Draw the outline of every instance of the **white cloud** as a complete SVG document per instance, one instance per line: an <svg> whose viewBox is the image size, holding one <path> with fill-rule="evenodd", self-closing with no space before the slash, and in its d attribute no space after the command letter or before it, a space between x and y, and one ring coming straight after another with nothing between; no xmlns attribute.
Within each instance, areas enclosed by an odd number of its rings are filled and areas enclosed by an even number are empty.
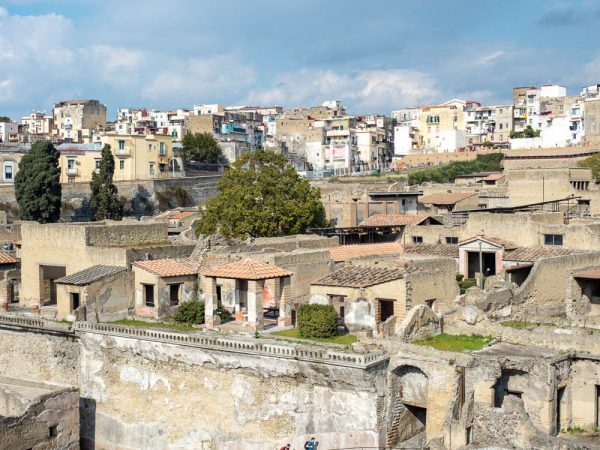
<svg viewBox="0 0 600 450"><path fill-rule="evenodd" d="M491 53L487 53L478 59L474 61L474 64L477 65L482 66L491 64L497 62L497 60L507 55L507 53L506 52L502 50L498 50Z"/></svg>
<svg viewBox="0 0 600 450"><path fill-rule="evenodd" d="M290 105L310 105L319 104L325 100L335 99L350 102L357 111L370 112L384 112L407 105L414 105L430 101L438 97L440 93L433 78L429 75L415 70L403 69L379 70L366 70L348 74L340 73L330 70L316 70L303 69L293 72L285 73L277 77L270 88L251 91L246 101L252 103Z"/></svg>

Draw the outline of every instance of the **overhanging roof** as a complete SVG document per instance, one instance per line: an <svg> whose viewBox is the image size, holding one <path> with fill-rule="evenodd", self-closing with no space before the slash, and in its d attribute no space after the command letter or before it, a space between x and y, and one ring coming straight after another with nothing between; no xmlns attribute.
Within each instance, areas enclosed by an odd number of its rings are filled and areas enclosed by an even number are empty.
<svg viewBox="0 0 600 450"><path fill-rule="evenodd" d="M594 271L589 271L576 273L574 274L574 278L578 279L595 280L600 280L600 270L596 270Z"/></svg>

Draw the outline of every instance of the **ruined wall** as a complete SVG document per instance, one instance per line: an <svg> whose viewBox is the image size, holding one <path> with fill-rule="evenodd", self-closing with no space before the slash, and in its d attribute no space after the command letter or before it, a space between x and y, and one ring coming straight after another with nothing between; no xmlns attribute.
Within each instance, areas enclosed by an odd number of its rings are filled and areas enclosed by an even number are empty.
<svg viewBox="0 0 600 450"><path fill-rule="evenodd" d="M570 288L573 272L579 271L600 265L600 252L593 253L547 258L537 261L526 280L519 288L515 290L513 298L514 303L542 304L544 306L550 306L554 304L561 306L562 312L566 311L567 305L565 299L570 292Z"/></svg>
<svg viewBox="0 0 600 450"><path fill-rule="evenodd" d="M414 271L408 271L405 276L406 284L406 311L417 305L426 304L426 301L434 300L434 312L443 311L451 306L456 296L459 292L458 286L456 282L456 261L452 258L438 258L429 260L419 260L414 262L414 267L418 269Z"/></svg>
<svg viewBox="0 0 600 450"><path fill-rule="evenodd" d="M52 386L46 383L30 382L22 380L0 379L0 403L13 402L12 408L4 409L0 414L0 448L7 449L22 449L51 450L55 449L74 450L79 449L79 394L76 388Z"/></svg>
<svg viewBox="0 0 600 450"><path fill-rule="evenodd" d="M161 222L157 223L151 222L136 222L130 223L112 222L108 225L104 226L93 226L85 227L86 245L98 247L109 247L130 246L145 245L161 243L166 243L168 238L167 227L167 222Z"/></svg>
<svg viewBox="0 0 600 450"><path fill-rule="evenodd" d="M179 342L143 339L144 330L134 329L130 336L77 331L77 340L72 334L38 329L8 328L4 323L0 328L0 375L42 380L52 380L81 388L82 448L142 448L149 449L192 448L251 449L278 448L289 442L296 448L301 448L305 439L316 433L323 448L378 447L382 444L380 433L383 421L386 361L378 362L368 369L356 367L340 358L337 363L319 362L325 350L314 347L303 357L285 356L282 350L292 352L295 347L266 340L263 353L271 352L272 356L254 354L252 350L258 341L249 338L246 348L243 341L231 339L222 344L223 350L211 350L184 343L182 334Z"/></svg>

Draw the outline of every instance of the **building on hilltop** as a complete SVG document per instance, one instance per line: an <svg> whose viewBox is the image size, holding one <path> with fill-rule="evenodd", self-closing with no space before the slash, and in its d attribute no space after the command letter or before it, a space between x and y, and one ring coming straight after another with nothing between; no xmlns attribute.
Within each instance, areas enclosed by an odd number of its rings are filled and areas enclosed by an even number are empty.
<svg viewBox="0 0 600 450"><path fill-rule="evenodd" d="M52 134L62 141L79 143L90 142L93 140L95 134L102 131L106 128L106 116L107 108L97 100L70 100L56 103L53 108L53 129Z"/></svg>

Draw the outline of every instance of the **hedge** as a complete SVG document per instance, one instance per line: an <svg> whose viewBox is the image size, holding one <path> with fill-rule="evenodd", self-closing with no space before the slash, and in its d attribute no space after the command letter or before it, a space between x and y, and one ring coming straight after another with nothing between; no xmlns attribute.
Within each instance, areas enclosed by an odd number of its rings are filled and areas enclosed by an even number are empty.
<svg viewBox="0 0 600 450"><path fill-rule="evenodd" d="M324 338L334 336L337 334L338 315L334 307L330 305L308 304L300 305L297 316L299 336L307 338Z"/></svg>
<svg viewBox="0 0 600 450"><path fill-rule="evenodd" d="M205 306L203 302L196 300L181 302L175 316L175 321L180 323L197 324L203 324L205 317Z"/></svg>

